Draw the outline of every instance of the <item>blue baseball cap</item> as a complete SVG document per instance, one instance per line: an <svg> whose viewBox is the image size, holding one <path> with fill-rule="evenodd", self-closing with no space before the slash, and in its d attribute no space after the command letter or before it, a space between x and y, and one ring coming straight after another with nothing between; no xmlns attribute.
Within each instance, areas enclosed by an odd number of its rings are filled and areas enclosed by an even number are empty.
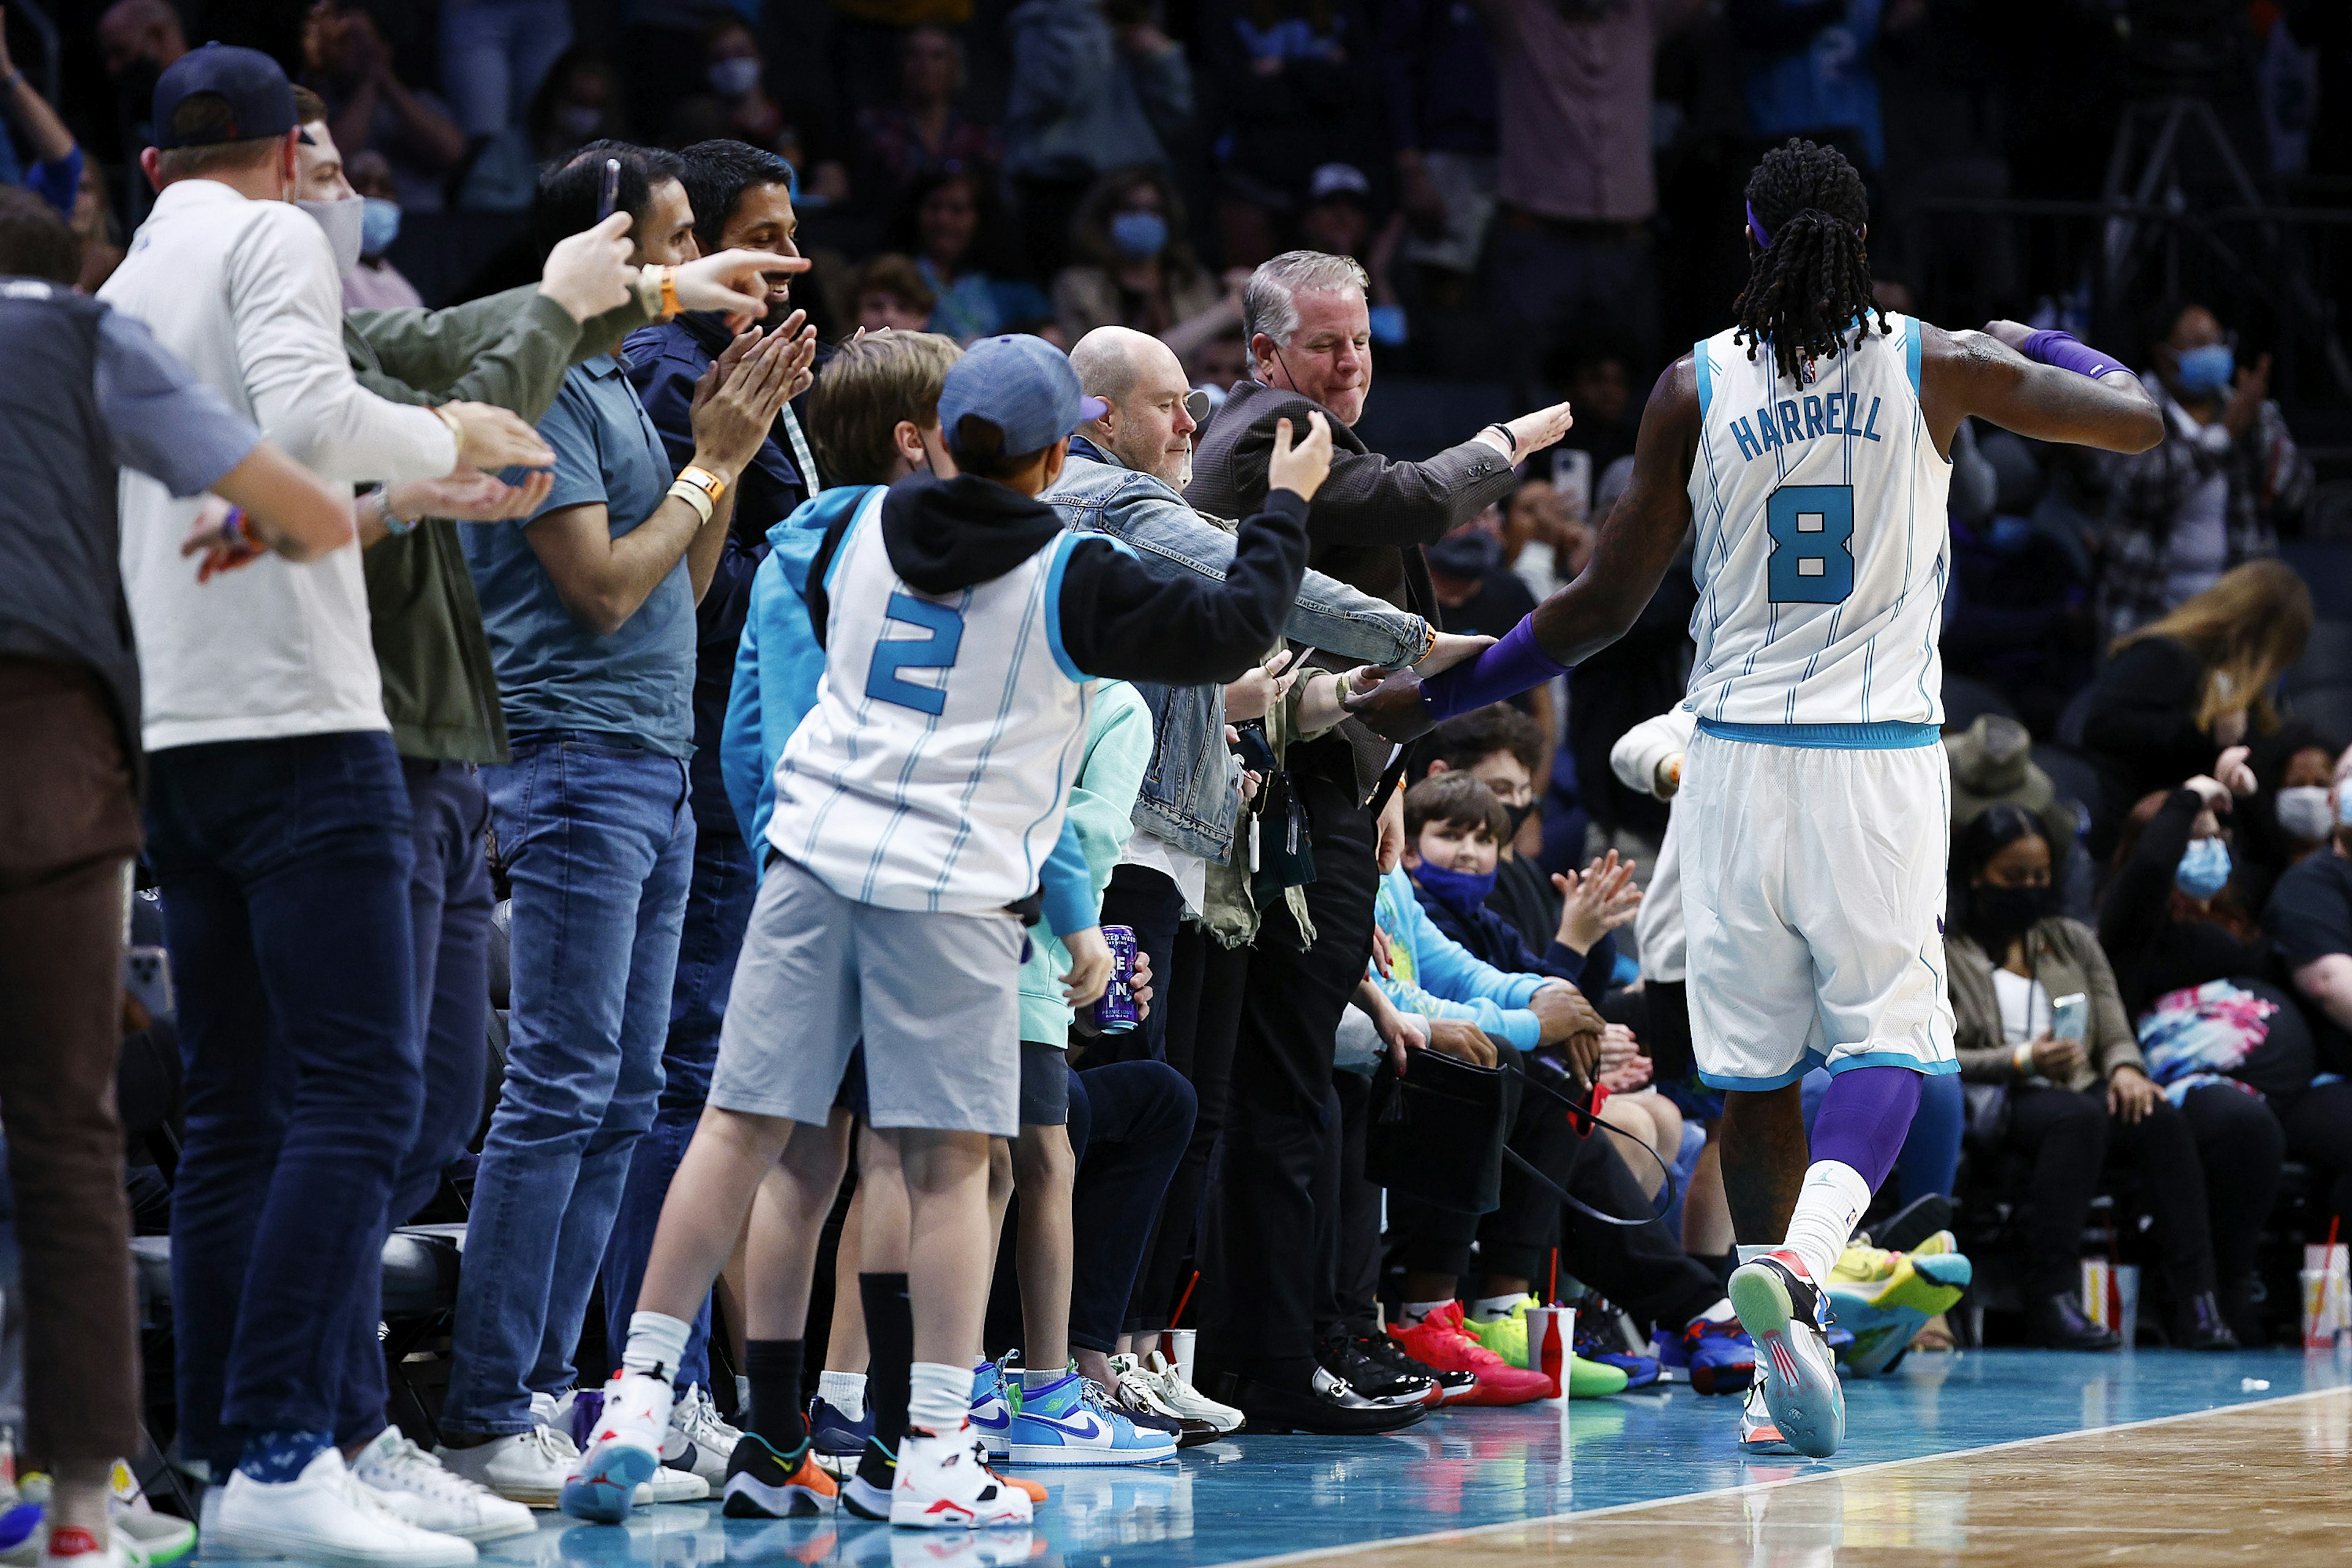
<svg viewBox="0 0 2352 1568"><path fill-rule="evenodd" d="M940 426L952 448L961 420L971 415L984 419L1003 432L1003 456L1023 456L1044 449L1073 433L1080 423L1102 417L1108 407L1102 399L1084 395L1078 378L1066 353L1035 335L1018 334L985 339L974 343L946 374L938 405Z"/></svg>
<svg viewBox="0 0 2352 1568"><path fill-rule="evenodd" d="M258 50L213 42L186 53L163 71L156 83L151 105L157 148L163 150L280 136L298 125L292 87L278 61ZM231 112L226 129L176 137L172 131L172 118L184 100L201 94L214 94L225 100Z"/></svg>

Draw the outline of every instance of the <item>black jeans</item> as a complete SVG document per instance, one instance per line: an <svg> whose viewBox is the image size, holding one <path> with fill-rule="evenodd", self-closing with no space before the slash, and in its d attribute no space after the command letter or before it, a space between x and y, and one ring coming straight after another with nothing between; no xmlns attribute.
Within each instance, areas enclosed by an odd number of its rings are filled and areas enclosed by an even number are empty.
<svg viewBox="0 0 2352 1568"><path fill-rule="evenodd" d="M1318 1251L1331 1259L1314 1324L1318 1338L1378 1332L1377 1300L1381 1264L1381 1189L1365 1174L1370 1079L1363 1074L1335 1070L1326 1107L1327 1125L1337 1129L1337 1136L1328 1140L1323 1165L1323 1184L1317 1189Z"/></svg>
<svg viewBox="0 0 2352 1568"><path fill-rule="evenodd" d="M1315 1351L1318 1305L1328 1295L1334 1257L1317 1248L1318 1237L1336 1241L1336 1219L1318 1230L1316 1189L1338 1127L1328 1112L1336 1029L1370 959L1377 885L1375 822L1354 795L1351 761L1344 746L1321 747L1326 768L1303 768L1293 776L1310 819L1317 878L1305 890L1318 941L1309 948L1282 909L1271 910L1251 952L1220 1158L1207 1282L1213 1292L1203 1323L1202 1360L1210 1368L1275 1377L1298 1376Z"/></svg>
<svg viewBox="0 0 2352 1568"><path fill-rule="evenodd" d="M2324 1184L2322 1197L2329 1211L2352 1226L2352 1081L2342 1081L2307 1089L2291 1100L2273 1101L2284 1130L2287 1148L2300 1160L2315 1166Z"/></svg>
<svg viewBox="0 0 2352 1568"><path fill-rule="evenodd" d="M1139 949L1149 955L1155 994L1150 1011L1135 1030L1120 1035L1103 1036L1089 1044L1089 1059L1094 1066L1135 1059L1165 1060L1169 1016L1166 1003L1172 989L1175 948L1182 910L1182 898L1173 880L1157 870L1139 866L1118 865L1102 897L1101 924L1127 926L1134 931Z"/></svg>
<svg viewBox="0 0 2352 1568"><path fill-rule="evenodd" d="M2168 1290L2176 1302L2222 1285L2238 1287L2252 1273L2256 1237L2275 1194L2283 1155L2283 1133L2264 1101L2232 1088L2210 1086L2190 1090L2179 1109L2160 1097L2142 1122L2128 1124L2108 1114L2103 1090L2073 1091L2043 1087L2012 1087L2007 1143L2031 1156L2032 1204L2024 1238L2026 1288L2034 1301L2078 1290L2082 1233L2103 1165L2111 1152L2134 1161L2158 1235Z"/></svg>
<svg viewBox="0 0 2352 1568"><path fill-rule="evenodd" d="M173 1194L172 1266L182 1447L225 1476L251 1431L335 1432L348 1412L383 1408L381 1354L352 1362L352 1346L380 1320L381 1257L394 1176L415 1142L423 1089L409 895L414 850L409 795L388 733L353 732L184 746L154 753L145 815L175 983L185 1075L186 1136Z"/></svg>
<svg viewBox="0 0 2352 1568"><path fill-rule="evenodd" d="M1226 1121L1228 1089L1250 957L1248 947L1228 948L1198 925L1187 923L1178 929L1166 999L1166 1061L1190 1081L1197 1101L1192 1137L1171 1178L1158 1225L1129 1307L1128 1330L1143 1333L1168 1327L1182 1293L1188 1262L1192 1260L1211 1158Z"/></svg>
<svg viewBox="0 0 2352 1568"><path fill-rule="evenodd" d="M1173 1173L1192 1134L1194 1097L1192 1086L1173 1068L1161 1062L1129 1060L1076 1071L1071 1081L1072 1142L1080 1153L1072 1201L1074 1251L1068 1337L1074 1346L1108 1354L1115 1348L1145 1250Z"/></svg>
<svg viewBox="0 0 2352 1568"><path fill-rule="evenodd" d="M1471 1238L1478 1238L1482 1267L1488 1275L1524 1278L1540 1296L1549 1289L1551 1248L1559 1247L1561 1272L1571 1275L1642 1320L1677 1331L1723 1296L1717 1276L1682 1249L1678 1237L1660 1219L1631 1226L1611 1226L1562 1205L1557 1194L1507 1161L1503 1168L1500 1207L1482 1218L1391 1194L1391 1220L1401 1260L1408 1269L1461 1276L1468 1269ZM1524 1095L1509 1145L1561 1188L1603 1214L1629 1218L1654 1214L1655 1204L1606 1137L1579 1137L1561 1106L1531 1089Z"/></svg>

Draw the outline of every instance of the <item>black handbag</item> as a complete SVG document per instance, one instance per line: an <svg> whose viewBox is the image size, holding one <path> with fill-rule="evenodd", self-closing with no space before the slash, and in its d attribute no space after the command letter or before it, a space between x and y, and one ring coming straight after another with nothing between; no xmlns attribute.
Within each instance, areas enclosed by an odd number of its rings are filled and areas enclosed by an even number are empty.
<svg viewBox="0 0 2352 1568"><path fill-rule="evenodd" d="M1366 1142L1366 1177L1376 1184L1447 1210L1480 1215L1498 1207L1506 1141L1517 1115L1521 1079L1505 1068L1484 1068L1431 1050L1412 1051L1409 1074L1402 1077L1384 1055L1374 1074Z"/></svg>

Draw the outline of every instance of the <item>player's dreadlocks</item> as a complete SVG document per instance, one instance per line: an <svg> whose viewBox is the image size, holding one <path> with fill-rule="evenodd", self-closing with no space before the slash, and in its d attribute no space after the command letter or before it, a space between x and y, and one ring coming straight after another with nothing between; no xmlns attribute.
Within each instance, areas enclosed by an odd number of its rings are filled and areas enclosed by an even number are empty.
<svg viewBox="0 0 2352 1568"><path fill-rule="evenodd" d="M1749 280L1738 300L1735 342L1745 341L1752 362L1759 344L1769 342L1780 372L1797 379L1807 358L1825 358L1845 348L1851 331L1856 345L1874 313L1882 334L1893 331L1874 304L1863 233L1868 218L1867 198L1859 174L1836 149L1795 137L1765 155L1746 187L1748 216L1765 249L1753 260Z"/></svg>

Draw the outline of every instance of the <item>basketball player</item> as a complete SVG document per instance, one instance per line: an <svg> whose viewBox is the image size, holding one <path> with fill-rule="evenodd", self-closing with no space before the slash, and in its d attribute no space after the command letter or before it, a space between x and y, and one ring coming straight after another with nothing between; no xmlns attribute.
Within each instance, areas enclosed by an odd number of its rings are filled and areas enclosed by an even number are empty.
<svg viewBox="0 0 2352 1568"><path fill-rule="evenodd" d="M1392 675L1358 706L1395 739L1562 672L1628 630L1695 523L1696 660L1684 706L1697 721L1684 772L1683 892L1694 1047L1702 1079L1726 1092L1722 1170L1743 1257L1729 1294L1760 1354L1742 1431L1743 1449L1826 1457L1841 1445L1845 1413L1823 1327L1822 1284L1902 1143L1926 1075L1956 1071L1940 940L1949 814L1937 637L1950 561L1946 503L1955 429L1971 415L2033 438L2134 452L2162 439L2161 414L2126 368L2063 334L1997 321L1981 332L1948 332L1873 304L1863 182L1836 151L1795 139L1765 156L1745 191L1751 272L1733 328L1700 342L1663 374L1644 411L1630 487L1606 522L1589 566L1475 663L1420 684ZM1834 1075L1808 1148L1798 1081L1816 1065Z"/></svg>

